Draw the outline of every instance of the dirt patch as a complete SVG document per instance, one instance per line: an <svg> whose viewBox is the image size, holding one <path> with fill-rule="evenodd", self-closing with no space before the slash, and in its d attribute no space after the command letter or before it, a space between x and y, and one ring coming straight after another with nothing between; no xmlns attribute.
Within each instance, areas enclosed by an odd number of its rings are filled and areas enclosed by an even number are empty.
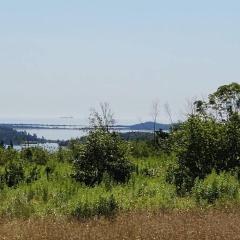
<svg viewBox="0 0 240 240"><path fill-rule="evenodd" d="M83 222L72 220L73 221L59 220L48 218L42 219L14 220L8 221L3 219L0 223L0 240L29 239L44 239L48 240L61 239L71 240L80 239L85 240L132 239L181 239L222 239L240 239L240 210L234 210L229 211L221 210L212 210L210 211L173 212L143 213L119 214L114 220L100 219Z"/></svg>

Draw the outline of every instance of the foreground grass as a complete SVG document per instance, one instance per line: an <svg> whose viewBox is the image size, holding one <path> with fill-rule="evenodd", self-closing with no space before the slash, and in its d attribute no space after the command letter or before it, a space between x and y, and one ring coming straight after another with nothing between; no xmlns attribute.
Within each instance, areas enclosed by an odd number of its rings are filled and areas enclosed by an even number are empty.
<svg viewBox="0 0 240 240"><path fill-rule="evenodd" d="M154 213L144 212L135 212L117 215L115 219L107 219L105 218L86 221L66 220L48 218L41 218L24 220L18 219L9 221L5 219L0 220L0 239L8 240L21 239L40 239L51 240L58 239L75 240L79 239L83 240L102 239L106 240L115 239L184 239L239 239L240 233L240 210L238 209L220 209L183 211L159 211Z"/></svg>

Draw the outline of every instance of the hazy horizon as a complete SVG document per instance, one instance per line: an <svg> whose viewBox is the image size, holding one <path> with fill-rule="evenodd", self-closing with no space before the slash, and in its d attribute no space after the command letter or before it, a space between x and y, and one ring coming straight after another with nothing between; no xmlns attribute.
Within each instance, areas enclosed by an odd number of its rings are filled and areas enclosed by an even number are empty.
<svg viewBox="0 0 240 240"><path fill-rule="evenodd" d="M115 114L115 118L120 122L139 122L151 119L150 113L152 101L158 99L161 105L161 110L158 122L170 122L164 110L163 104L168 103L171 108L174 122L182 118L185 110L186 100L195 97L204 97L215 90L220 85L239 81L240 33L237 29L240 21L240 1L208 1L204 0L200 2L186 1L140 1L75 1L71 0L67 1L15 1L0 2L0 49L1 53L0 58L0 119L7 118L57 118L63 116L69 116L87 120L90 108L98 106L99 102L109 102Z"/></svg>

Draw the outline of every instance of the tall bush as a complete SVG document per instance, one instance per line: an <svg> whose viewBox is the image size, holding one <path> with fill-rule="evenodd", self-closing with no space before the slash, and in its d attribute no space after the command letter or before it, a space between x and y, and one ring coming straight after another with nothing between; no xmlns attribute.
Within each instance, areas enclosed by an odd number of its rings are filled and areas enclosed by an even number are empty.
<svg viewBox="0 0 240 240"><path fill-rule="evenodd" d="M5 167L4 176L5 182L8 187L13 187L17 185L24 180L24 170L23 166L20 162L12 161L13 162L9 162Z"/></svg>
<svg viewBox="0 0 240 240"><path fill-rule="evenodd" d="M121 140L117 133L111 133L103 129L96 129L90 132L85 144L82 144L79 148L79 154L76 154L77 158L74 160L75 174L74 176L77 181L83 182L87 185L93 185L102 181L103 176L105 172L108 173L111 178L118 182L124 182L128 180L132 171L133 166L128 159L128 145Z"/></svg>
<svg viewBox="0 0 240 240"><path fill-rule="evenodd" d="M195 102L195 111L188 118L177 130L172 133L171 137L177 156L179 166L169 173L168 178L170 180L176 184L178 192L182 194L190 191L196 178L203 179L214 169L218 172L223 171L229 171L240 167L240 117L239 113L240 105L240 88L236 88L236 84L220 87L216 93L209 96L209 103L198 101Z"/></svg>

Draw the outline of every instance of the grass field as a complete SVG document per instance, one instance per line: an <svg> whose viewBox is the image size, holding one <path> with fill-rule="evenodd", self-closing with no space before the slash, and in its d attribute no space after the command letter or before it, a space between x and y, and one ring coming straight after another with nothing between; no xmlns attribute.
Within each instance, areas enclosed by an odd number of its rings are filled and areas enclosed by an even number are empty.
<svg viewBox="0 0 240 240"><path fill-rule="evenodd" d="M11 187L4 184L0 190L0 240L15 239L52 239L84 239L89 240L94 239L98 240L105 239L240 239L240 184L236 176L225 173L218 174L214 172L206 178L204 182L197 181L192 192L183 196L177 194L176 186L167 180L168 170L176 165L176 155L160 155L130 159L134 164L134 170L128 182L119 184L113 182L106 175L100 184L90 187L76 181L72 177L73 167L70 161L58 161L53 153L45 165L26 162L22 163L25 179ZM27 181L30 172L36 165L39 170L38 177L31 182ZM47 177L46 173L46 167L50 167L52 171ZM6 165L1 165L0 173L4 173ZM11 153L11 150L4 150L4 153Z"/></svg>
<svg viewBox="0 0 240 240"><path fill-rule="evenodd" d="M15 187L9 187L5 186L0 192L0 217L5 218L27 218L36 217L40 218L52 216L61 218L74 216L86 218L98 215L99 210L100 212L111 210L111 195L116 203L118 213L138 211L175 210L188 210L205 207L206 208L217 205L223 205L229 201L239 203L240 198L239 183L237 180L232 181L224 176L217 182L215 181L216 177L209 179L204 188L197 188L197 197L200 197L200 203L194 194L183 196L178 196L174 185L166 182L166 174L169 165L174 164L175 159L174 156L162 156L138 159L132 159L137 168L132 175L128 183L122 184L113 184L106 179L99 185L92 187L88 187L74 181L71 177L72 169L70 163L60 163L52 160L48 163L54 170L48 180L44 172L44 166L40 167L41 173L40 178L30 183L21 183ZM212 202L207 202L203 197L211 198L216 191L221 191L225 194ZM220 187L218 188L218 182L220 182ZM26 171L28 170L28 166L26 166Z"/></svg>
<svg viewBox="0 0 240 240"><path fill-rule="evenodd" d="M212 209L210 210L172 211L159 211L154 213L142 212L120 214L113 219L109 220L105 218L86 221L66 220L58 220L49 218L21 220L20 219L8 221L4 220L0 220L0 239L8 240L20 239L24 240L31 239L41 239L52 240L56 239L75 240L79 239L84 240L136 239L185 239L235 239L240 239L240 209Z"/></svg>

